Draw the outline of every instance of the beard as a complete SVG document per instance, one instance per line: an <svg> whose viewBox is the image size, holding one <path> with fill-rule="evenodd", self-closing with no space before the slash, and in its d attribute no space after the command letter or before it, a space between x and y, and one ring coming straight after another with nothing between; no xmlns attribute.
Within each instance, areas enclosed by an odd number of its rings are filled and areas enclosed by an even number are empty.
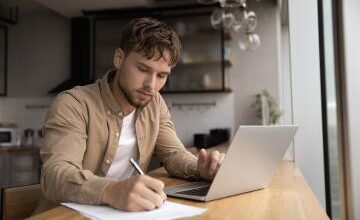
<svg viewBox="0 0 360 220"><path fill-rule="evenodd" d="M136 93L132 93L129 89L124 86L118 81L117 83L120 89L124 95L126 99L130 104L136 108L141 108L146 106L151 100L153 96L152 96L147 100L140 99L136 97L136 95L137 91L134 92ZM146 89L142 89L142 90L147 91Z"/></svg>

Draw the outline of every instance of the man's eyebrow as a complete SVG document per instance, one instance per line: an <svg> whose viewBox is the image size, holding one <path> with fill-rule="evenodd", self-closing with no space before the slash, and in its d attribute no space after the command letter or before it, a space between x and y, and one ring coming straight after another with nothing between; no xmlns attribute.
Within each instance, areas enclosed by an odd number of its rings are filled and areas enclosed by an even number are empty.
<svg viewBox="0 0 360 220"><path fill-rule="evenodd" d="M170 72L164 71L159 73L162 74L170 75Z"/></svg>
<svg viewBox="0 0 360 220"><path fill-rule="evenodd" d="M148 69L151 69L152 71L152 67L151 67L144 63L140 61L137 61L136 64L139 65L140 65ZM162 72L159 73L162 74L170 75L170 72L166 71L162 71Z"/></svg>
<svg viewBox="0 0 360 220"><path fill-rule="evenodd" d="M135 62L139 65L141 65L147 68L152 69L151 67L140 61Z"/></svg>

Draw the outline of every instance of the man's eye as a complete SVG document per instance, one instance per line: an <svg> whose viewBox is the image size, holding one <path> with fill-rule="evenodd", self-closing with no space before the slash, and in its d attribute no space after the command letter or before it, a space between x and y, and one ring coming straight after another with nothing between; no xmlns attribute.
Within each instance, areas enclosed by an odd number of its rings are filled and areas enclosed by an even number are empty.
<svg viewBox="0 0 360 220"><path fill-rule="evenodd" d="M164 78L168 77L167 76L166 74L159 74L158 77L163 79Z"/></svg>
<svg viewBox="0 0 360 220"><path fill-rule="evenodd" d="M142 67L138 67L139 70L143 72L147 72L147 69Z"/></svg>

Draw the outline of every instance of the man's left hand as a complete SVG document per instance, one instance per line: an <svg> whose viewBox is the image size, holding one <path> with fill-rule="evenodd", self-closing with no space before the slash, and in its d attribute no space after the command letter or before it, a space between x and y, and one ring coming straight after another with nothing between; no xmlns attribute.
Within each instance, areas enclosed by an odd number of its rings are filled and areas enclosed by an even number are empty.
<svg viewBox="0 0 360 220"><path fill-rule="evenodd" d="M211 153L206 151L205 149L201 149L199 153L198 159L197 163L201 178L205 179L206 180L212 180L215 176L217 172L220 167L223 160L225 156L225 154L220 152L216 150L211 152Z"/></svg>

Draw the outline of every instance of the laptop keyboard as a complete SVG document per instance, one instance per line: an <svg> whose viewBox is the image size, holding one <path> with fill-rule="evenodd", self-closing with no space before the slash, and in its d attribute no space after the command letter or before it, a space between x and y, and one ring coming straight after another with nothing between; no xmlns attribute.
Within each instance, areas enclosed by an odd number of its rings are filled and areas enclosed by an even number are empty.
<svg viewBox="0 0 360 220"><path fill-rule="evenodd" d="M189 190L188 190L177 192L177 194L193 195L198 196L206 196L208 191L209 191L210 186L207 186L203 187L197 188Z"/></svg>

